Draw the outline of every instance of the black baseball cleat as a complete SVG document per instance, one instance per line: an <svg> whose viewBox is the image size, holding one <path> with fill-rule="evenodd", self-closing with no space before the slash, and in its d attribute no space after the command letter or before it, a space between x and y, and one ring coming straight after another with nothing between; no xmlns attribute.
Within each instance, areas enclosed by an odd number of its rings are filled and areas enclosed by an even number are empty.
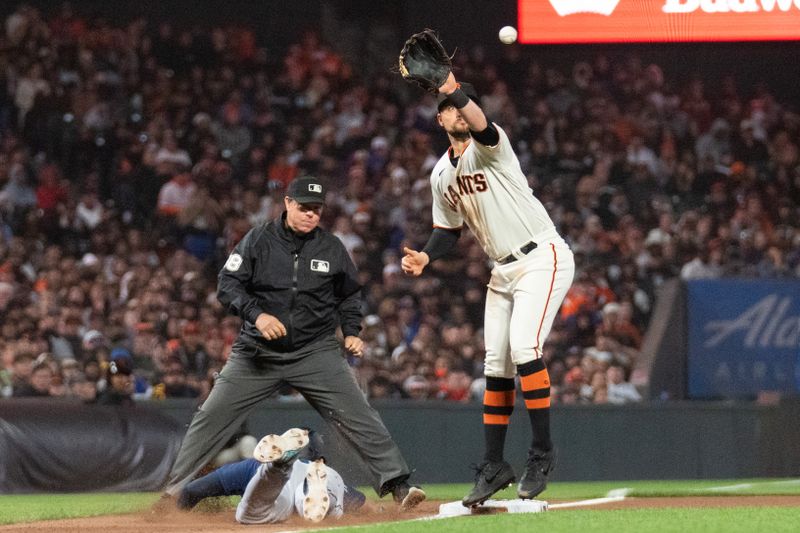
<svg viewBox="0 0 800 533"><path fill-rule="evenodd" d="M555 455L553 451L540 453L531 451L528 456L525 469L518 485L517 492L520 499L532 499L541 493L546 489L548 476L553 469L555 464Z"/></svg>
<svg viewBox="0 0 800 533"><path fill-rule="evenodd" d="M480 505L488 499L494 494L512 484L515 480L515 475L511 466L505 461L485 461L476 468L476 482L473 488L462 500L462 504L466 507L472 507Z"/></svg>
<svg viewBox="0 0 800 533"><path fill-rule="evenodd" d="M395 502L400 505L400 507L404 512L414 508L426 499L426 493L419 487L410 485L404 481L395 485L391 491Z"/></svg>

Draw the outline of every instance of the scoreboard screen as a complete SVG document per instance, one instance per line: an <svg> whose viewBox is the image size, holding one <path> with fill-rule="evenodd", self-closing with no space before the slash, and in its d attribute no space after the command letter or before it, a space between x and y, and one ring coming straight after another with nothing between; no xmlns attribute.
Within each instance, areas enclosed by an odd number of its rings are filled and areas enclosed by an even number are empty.
<svg viewBox="0 0 800 533"><path fill-rule="evenodd" d="M526 44L566 43L680 42L703 41L749 41L800 40L800 0L518 0L518 16L519 42Z"/></svg>

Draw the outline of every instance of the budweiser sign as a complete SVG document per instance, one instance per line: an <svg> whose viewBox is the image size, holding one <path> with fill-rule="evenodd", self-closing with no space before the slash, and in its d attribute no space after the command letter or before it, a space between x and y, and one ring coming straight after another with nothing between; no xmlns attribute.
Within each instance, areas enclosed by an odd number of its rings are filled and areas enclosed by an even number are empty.
<svg viewBox="0 0 800 533"><path fill-rule="evenodd" d="M788 11L793 8L800 8L800 0L667 0L661 10L666 13L691 13L699 10L708 13L725 13L729 12L740 13L749 13L761 11Z"/></svg>
<svg viewBox="0 0 800 533"><path fill-rule="evenodd" d="M619 2L619 0L550 0L550 3L558 14L562 16L572 15L578 13L594 13L608 16L611 15Z"/></svg>
<svg viewBox="0 0 800 533"><path fill-rule="evenodd" d="M519 16L519 42L530 44L545 43L640 42L800 40L800 0L647 0L548 0L518 0Z"/></svg>

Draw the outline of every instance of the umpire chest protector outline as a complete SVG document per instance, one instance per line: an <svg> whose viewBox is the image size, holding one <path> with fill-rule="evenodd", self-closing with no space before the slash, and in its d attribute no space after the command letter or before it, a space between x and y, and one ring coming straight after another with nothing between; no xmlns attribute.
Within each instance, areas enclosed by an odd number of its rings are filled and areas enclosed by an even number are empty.
<svg viewBox="0 0 800 533"><path fill-rule="evenodd" d="M360 330L360 287L356 280L356 270L340 240L320 227L305 236L297 236L287 230L283 217L252 229L235 248L219 274L218 296L221 303L245 320L238 339L246 344L259 346L275 352L290 352L334 333L338 324L346 335L357 335ZM272 341L265 339L255 327L256 319L261 312L275 316L287 328L287 335Z"/></svg>

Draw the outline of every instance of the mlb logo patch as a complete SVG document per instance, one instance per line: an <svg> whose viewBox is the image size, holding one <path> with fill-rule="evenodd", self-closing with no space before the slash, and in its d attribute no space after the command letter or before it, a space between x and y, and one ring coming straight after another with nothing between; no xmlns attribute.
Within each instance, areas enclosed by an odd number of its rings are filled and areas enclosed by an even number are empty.
<svg viewBox="0 0 800 533"><path fill-rule="evenodd" d="M312 259L311 262L310 267L312 271L319 272L328 273L330 268L329 262L322 260Z"/></svg>
<svg viewBox="0 0 800 533"><path fill-rule="evenodd" d="M322 186L319 184L309 184L307 189L311 192L318 193L322 193Z"/></svg>

